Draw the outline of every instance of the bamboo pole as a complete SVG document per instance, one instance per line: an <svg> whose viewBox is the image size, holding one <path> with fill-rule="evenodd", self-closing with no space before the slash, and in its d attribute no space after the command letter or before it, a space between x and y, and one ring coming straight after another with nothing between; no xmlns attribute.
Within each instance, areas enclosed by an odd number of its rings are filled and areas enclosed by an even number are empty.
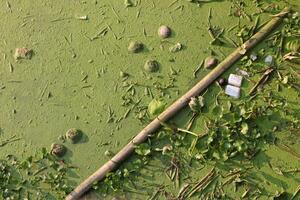
<svg viewBox="0 0 300 200"><path fill-rule="evenodd" d="M290 11L286 7L283 11L276 15L263 27L247 41L240 47L239 47L234 51L215 68L201 80L192 88L185 94L176 101L170 106L162 113L150 123L140 132L122 149L112 158L108 161L100 168L72 191L66 198L66 200L75 200L81 197L85 192L89 190L94 183L101 180L105 177L107 173L115 169L126 159L134 152L134 146L143 143L147 139L149 135L153 133L160 128L161 122L165 122L175 115L179 111L188 104L191 98L197 96L209 86L216 79L226 70L239 59L247 53L249 49L253 48L257 44L273 30L281 21L284 16Z"/></svg>

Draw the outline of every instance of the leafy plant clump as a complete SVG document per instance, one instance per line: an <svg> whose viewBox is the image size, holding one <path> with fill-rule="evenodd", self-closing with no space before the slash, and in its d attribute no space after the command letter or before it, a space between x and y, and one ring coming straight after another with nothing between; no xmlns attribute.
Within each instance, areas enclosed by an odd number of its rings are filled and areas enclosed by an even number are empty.
<svg viewBox="0 0 300 200"><path fill-rule="evenodd" d="M41 156L29 157L26 159L21 161L9 154L5 159L0 160L0 199L39 199L60 198L64 198L65 195L70 192L73 186L71 181L69 178L69 173L71 167L66 164L62 161L57 160L54 156L47 152L44 148Z"/></svg>
<svg viewBox="0 0 300 200"><path fill-rule="evenodd" d="M260 120L264 120L267 116L268 108L260 106L256 103L242 103L237 106L233 106L219 115L218 117L212 120L209 120L207 124L208 132L206 140L199 148L196 157L226 160L237 155L242 155L247 158L251 158L253 156L259 151L260 147L259 148L260 143L264 143L273 140L269 140L272 138L270 132L263 130L256 122Z"/></svg>

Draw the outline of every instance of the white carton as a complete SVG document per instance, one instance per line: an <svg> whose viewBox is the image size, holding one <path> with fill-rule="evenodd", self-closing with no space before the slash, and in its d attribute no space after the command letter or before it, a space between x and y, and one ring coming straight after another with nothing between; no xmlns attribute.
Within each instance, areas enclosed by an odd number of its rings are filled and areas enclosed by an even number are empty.
<svg viewBox="0 0 300 200"><path fill-rule="evenodd" d="M235 98L239 98L240 96L240 88L235 86L230 85L226 85L225 90L225 94L229 95L230 96Z"/></svg>
<svg viewBox="0 0 300 200"><path fill-rule="evenodd" d="M229 78L228 79L228 84L239 87L241 86L243 77L235 74L230 74Z"/></svg>

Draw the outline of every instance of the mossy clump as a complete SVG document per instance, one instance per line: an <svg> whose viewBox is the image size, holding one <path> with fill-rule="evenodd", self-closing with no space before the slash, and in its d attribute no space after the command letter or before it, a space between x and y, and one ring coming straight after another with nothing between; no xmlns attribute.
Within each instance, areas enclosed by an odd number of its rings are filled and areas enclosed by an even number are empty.
<svg viewBox="0 0 300 200"><path fill-rule="evenodd" d="M69 129L66 133L66 138L70 140L72 143L76 143L81 139L82 135L81 131L75 128L73 128Z"/></svg>
<svg viewBox="0 0 300 200"><path fill-rule="evenodd" d="M144 66L144 69L149 72L154 72L158 71L159 67L159 63L155 60L147 60Z"/></svg>
<svg viewBox="0 0 300 200"><path fill-rule="evenodd" d="M50 153L58 157L60 157L64 156L67 150L67 149L64 145L55 143L54 142L51 146L51 150Z"/></svg>
<svg viewBox="0 0 300 200"><path fill-rule="evenodd" d="M206 58L204 63L204 67L207 69L211 69L215 67L218 63L218 59L214 57L210 56Z"/></svg>
<svg viewBox="0 0 300 200"><path fill-rule="evenodd" d="M31 59L32 55L33 55L33 51L32 50L25 47L21 47L23 48L16 48L15 51L14 57L16 60L23 59Z"/></svg>
<svg viewBox="0 0 300 200"><path fill-rule="evenodd" d="M164 39L170 37L171 35L171 30L168 26L164 25L163 25L159 27L158 31L158 35L162 38Z"/></svg>
<svg viewBox="0 0 300 200"><path fill-rule="evenodd" d="M138 53L142 51L144 47L143 43L135 41L134 41L130 42L130 43L128 47L128 51L132 53Z"/></svg>

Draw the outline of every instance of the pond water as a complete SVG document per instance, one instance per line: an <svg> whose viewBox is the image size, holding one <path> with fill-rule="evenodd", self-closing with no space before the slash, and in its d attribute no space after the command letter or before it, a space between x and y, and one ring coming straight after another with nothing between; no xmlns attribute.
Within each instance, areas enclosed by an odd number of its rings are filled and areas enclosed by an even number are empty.
<svg viewBox="0 0 300 200"><path fill-rule="evenodd" d="M211 10L211 25L225 28L227 37L239 42L235 34L236 30L227 30L239 22L239 18L229 14L234 1L211 1L200 5L182 0L132 0L132 6L126 6L124 1L94 0L87 1L81 0L65 1L51 0L8 0L0 2L1 29L0 58L0 142L13 136L20 139L0 147L0 159L11 153L21 159L39 153L44 146L50 150L51 143L62 143L69 149L63 159L78 168L72 179L76 185L90 175L109 159L105 154L106 150L116 153L147 124L147 120L140 120L139 115L143 113L152 99L159 99L169 105L183 94L210 71L201 67L195 78L193 74L199 63L214 51L220 61L236 48L232 45L210 45L211 37L208 32L208 15ZM274 168L295 169L300 167L299 158L273 145L266 144L261 152L253 159L254 167L251 172L253 182L273 194L282 190L287 191L290 195L295 192L300 182L300 173L284 175L274 172ZM139 175L133 178L134 186L128 186L126 191L109 192L106 197L98 193L90 199L109 199L113 196L127 197L129 199L147 199L162 185L166 186L169 192L178 193L178 188L166 176L164 170L170 159L157 153L149 159L147 164L139 169ZM224 171L249 164L241 159L234 159L227 162L196 163L186 172L196 181L205 175L213 165ZM192 128L193 132L201 132L205 130L204 122L207 117L214 117L213 106L220 87L213 84L205 95L207 108L197 120ZM291 134L286 130L282 130L275 136L283 139L288 145L300 154L299 132ZM290 105L299 120L299 92L284 87L280 94L291 101ZM60 136L64 135L71 128L81 129L83 138L76 145L68 141L63 143ZM13 56L18 47L26 47L33 50L32 59L23 59L16 61ZM188 108L177 114L173 121L179 126L183 128L192 114ZM151 58L159 63L159 71L152 73L144 71L144 63ZM173 30L170 38L162 39L156 34L161 25L168 25ZM128 45L133 41L138 41L144 44L144 49L138 53L128 52ZM253 1L245 1L245 11L251 15L258 10ZM295 0L274 2L282 7L287 3L291 4L294 10L299 10L300 2ZM242 97L246 96L247 92L254 84L250 81L244 80L242 87ZM246 190L240 189L236 193L232 188L228 188L228 194L237 200ZM270 18L270 13L264 13L259 15L261 24ZM223 77L243 67L239 61ZM178 43L182 44L182 49L177 52L170 52L170 48ZM153 141L154 146L163 147L167 139ZM241 26L255 23L245 17L240 20ZM262 48L266 48L266 55L269 51L266 43L261 43L254 51L258 52ZM183 153L187 151L187 147L178 147L178 151ZM267 90L276 90L276 85L269 84ZM125 165L137 159L135 155ZM268 199L267 194L258 199ZM269 5L269 1L262 1L264 5ZM234 102L233 98L221 97ZM280 122L281 118L275 116L275 120ZM264 121L267 127L270 121ZM156 199L165 199L161 196ZM258 80L259 75L253 79Z"/></svg>

